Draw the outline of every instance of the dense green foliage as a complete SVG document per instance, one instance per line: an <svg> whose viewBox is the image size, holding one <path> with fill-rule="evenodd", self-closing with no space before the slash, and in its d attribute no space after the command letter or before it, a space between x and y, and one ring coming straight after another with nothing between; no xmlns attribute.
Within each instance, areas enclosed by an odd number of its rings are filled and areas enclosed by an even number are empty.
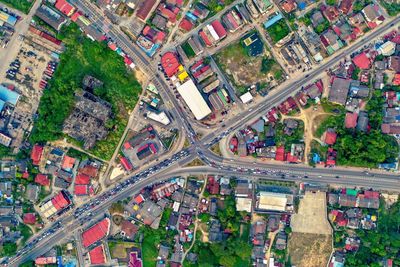
<svg viewBox="0 0 400 267"><path fill-rule="evenodd" d="M74 103L74 91L80 90L83 77L88 74L98 78L104 82L104 86L96 89L94 93L98 96L112 104L115 118L107 122L107 126L110 130L108 137L104 140L97 142L92 153L102 158L110 158L122 134L127 123L128 111L133 109L136 103L141 90L141 86L135 79L132 73L128 72L121 57L107 47L105 43L92 42L90 39L83 37L77 25L71 24L69 27L62 30L58 37L63 40L67 48L60 58L60 63L55 73L54 77L49 83L49 88L45 90L38 109L39 117L31 137L32 142L43 142L56 140L64 136L62 132L62 126L64 121L72 110Z"/></svg>
<svg viewBox="0 0 400 267"><path fill-rule="evenodd" d="M336 0L326 0L326 4L332 6L338 5L337 4L338 1Z"/></svg>
<svg viewBox="0 0 400 267"><path fill-rule="evenodd" d="M262 60L261 69L260 71L263 73L269 73L276 62L273 58L264 57Z"/></svg>
<svg viewBox="0 0 400 267"><path fill-rule="evenodd" d="M284 145L286 151L290 150L292 144L297 144L303 142L304 134L304 122L299 120L299 124L297 129L289 136L284 133L284 129L285 127L283 123L277 123L276 126L275 143L279 146Z"/></svg>
<svg viewBox="0 0 400 267"><path fill-rule="evenodd" d="M380 2L382 5L386 10L390 16L397 16L400 12L400 2L397 2L397 3L394 1L391 3L386 2L388 1L382 0Z"/></svg>
<svg viewBox="0 0 400 267"><path fill-rule="evenodd" d="M318 34L320 34L329 28L330 25L328 21L325 18L324 22L321 23L315 27L315 32Z"/></svg>
<svg viewBox="0 0 400 267"><path fill-rule="evenodd" d="M368 231L358 230L357 233L361 240L361 245L359 251L353 254L349 253L346 256L346 266L356 267L365 266L382 266L378 263L384 258L393 259L393 266L400 266L400 201L399 201L388 209L386 209L382 204L379 213L379 222L375 231Z"/></svg>
<svg viewBox="0 0 400 267"><path fill-rule="evenodd" d="M0 159L4 157L10 156L12 153L11 154L11 150L10 148L3 145L0 145Z"/></svg>
<svg viewBox="0 0 400 267"><path fill-rule="evenodd" d="M17 250L17 245L16 243L6 242L2 244L0 252L0 256L9 256L14 255Z"/></svg>
<svg viewBox="0 0 400 267"><path fill-rule="evenodd" d="M190 46L188 42L186 42L181 45L181 46L183 50L188 58L191 58L195 56L195 53L191 46Z"/></svg>
<svg viewBox="0 0 400 267"><path fill-rule="evenodd" d="M365 6L373 2L372 0L356 0L353 4L353 10L354 12L358 12L362 10Z"/></svg>
<svg viewBox="0 0 400 267"><path fill-rule="evenodd" d="M280 20L268 28L267 31L269 35L273 41L275 43L279 42L282 39L287 36L290 32L290 30L284 19L282 19Z"/></svg>
<svg viewBox="0 0 400 267"><path fill-rule="evenodd" d="M384 99L381 96L381 92L377 90L368 102L367 107L369 119L370 131L367 133L351 129L346 129L344 126L344 113L334 117L328 117L326 121L323 122L317 130L317 136L323 133L328 128L334 128L338 134L338 138L334 148L338 151L337 158L337 162L339 165L343 165L363 167L377 167L378 163L393 162L399 153L399 147L394 137L383 134L380 129L383 119L383 114L382 112Z"/></svg>
<svg viewBox="0 0 400 267"><path fill-rule="evenodd" d="M0 0L0 2L1 2L11 7L21 11L26 14L28 14L30 9L34 2L35 1L29 0Z"/></svg>

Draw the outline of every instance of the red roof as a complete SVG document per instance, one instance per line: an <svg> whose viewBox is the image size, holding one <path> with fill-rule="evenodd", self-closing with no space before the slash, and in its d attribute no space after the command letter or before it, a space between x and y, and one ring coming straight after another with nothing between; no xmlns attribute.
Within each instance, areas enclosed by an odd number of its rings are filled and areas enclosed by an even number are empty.
<svg viewBox="0 0 400 267"><path fill-rule="evenodd" d="M51 199L51 201L53 205L56 209L58 211L59 211L65 208L70 204L70 200L66 197L64 193L61 191L55 196Z"/></svg>
<svg viewBox="0 0 400 267"><path fill-rule="evenodd" d="M129 267L142 267L143 265L142 260L138 254L138 252L136 251L132 251L131 253L130 251L129 258Z"/></svg>
<svg viewBox="0 0 400 267"><path fill-rule="evenodd" d="M137 12L136 16L143 20L146 20L147 17L157 1L155 0L146 0L144 1L143 1Z"/></svg>
<svg viewBox="0 0 400 267"><path fill-rule="evenodd" d="M329 145L333 145L336 142L337 136L336 132L332 131L327 131L325 134L325 143Z"/></svg>
<svg viewBox="0 0 400 267"><path fill-rule="evenodd" d="M355 128L357 124L357 122L358 114L356 113L346 113L345 120L345 127L348 128Z"/></svg>
<svg viewBox="0 0 400 267"><path fill-rule="evenodd" d="M40 265L54 264L57 263L56 257L39 257L35 259L35 264Z"/></svg>
<svg viewBox="0 0 400 267"><path fill-rule="evenodd" d="M340 4L339 9L343 14L345 14L349 13L349 12L352 8L353 0L342 0Z"/></svg>
<svg viewBox="0 0 400 267"><path fill-rule="evenodd" d="M282 9L287 13L289 13L296 9L297 6L294 0L287 0L282 3Z"/></svg>
<svg viewBox="0 0 400 267"><path fill-rule="evenodd" d="M78 170L79 173L84 174L88 176L93 178L97 176L98 172L98 168L92 165L87 165L79 169Z"/></svg>
<svg viewBox="0 0 400 267"><path fill-rule="evenodd" d="M103 245L100 245L96 247L89 251L89 256L91 264L95 265L96 264L104 264L106 261L106 256L105 254Z"/></svg>
<svg viewBox="0 0 400 267"><path fill-rule="evenodd" d="M129 149L133 147L131 145L128 141L123 144L124 148L125 149Z"/></svg>
<svg viewBox="0 0 400 267"><path fill-rule="evenodd" d="M140 194L138 195L134 198L134 199L137 204L142 204L140 203L144 202L144 199L142 195Z"/></svg>
<svg viewBox="0 0 400 267"><path fill-rule="evenodd" d="M296 163L301 161L298 157L291 154L292 153L287 153L287 161L292 163Z"/></svg>
<svg viewBox="0 0 400 267"><path fill-rule="evenodd" d="M163 16L168 18L170 22L175 23L176 21L176 14L172 11L169 9L164 7L160 7L159 9Z"/></svg>
<svg viewBox="0 0 400 267"><path fill-rule="evenodd" d="M371 61L369 57L368 57L366 52L362 52L364 53L359 54L353 58L353 63L358 67L361 69L369 69L371 65Z"/></svg>
<svg viewBox="0 0 400 267"><path fill-rule="evenodd" d="M107 235L109 234L110 224L110 218L106 218L94 225L90 228L82 233L82 240L84 247L87 247L103 238Z"/></svg>
<svg viewBox="0 0 400 267"><path fill-rule="evenodd" d="M120 157L120 161L122 165L125 169L125 170L129 171L133 169L133 166L132 165L126 157Z"/></svg>
<svg viewBox="0 0 400 267"><path fill-rule="evenodd" d="M22 174L22 178L26 179L29 178L29 174L28 171L26 171Z"/></svg>
<svg viewBox="0 0 400 267"><path fill-rule="evenodd" d="M90 182L90 176L87 175L82 173L78 173L76 176L75 180L75 184L82 185L88 185Z"/></svg>
<svg viewBox="0 0 400 267"><path fill-rule="evenodd" d="M200 36L203 40L206 45L207 46L211 46L212 44L210 40L208 38L204 31L201 30L199 33Z"/></svg>
<svg viewBox="0 0 400 267"><path fill-rule="evenodd" d="M64 157L62 165L62 169L68 170L72 169L75 162L75 158L70 157L66 155L65 157L64 155Z"/></svg>
<svg viewBox="0 0 400 267"><path fill-rule="evenodd" d="M79 196L80 195L88 195L88 186L86 185L75 185L74 190L74 194Z"/></svg>
<svg viewBox="0 0 400 267"><path fill-rule="evenodd" d="M208 179L207 188L210 194L214 195L219 194L219 184L215 179L213 176L212 176L208 177Z"/></svg>
<svg viewBox="0 0 400 267"><path fill-rule="evenodd" d="M71 20L74 22L76 22L78 18L82 15L80 12L81 11L79 11L75 12L71 17Z"/></svg>
<svg viewBox="0 0 400 267"><path fill-rule="evenodd" d="M31 154L31 158L33 165L39 165L40 160L43 152L43 147L39 145L35 144L32 150Z"/></svg>
<svg viewBox="0 0 400 267"><path fill-rule="evenodd" d="M216 20L211 23L211 24L215 31L218 35L220 38L224 38L227 34L226 30L225 29L219 20Z"/></svg>
<svg viewBox="0 0 400 267"><path fill-rule="evenodd" d="M285 161L285 151L284 146L279 146L281 147L277 147L276 152L275 160L280 161Z"/></svg>
<svg viewBox="0 0 400 267"><path fill-rule="evenodd" d="M176 74L180 65L180 63L175 53L171 52L166 52L161 58L161 64L167 76L171 77L172 76Z"/></svg>
<svg viewBox="0 0 400 267"><path fill-rule="evenodd" d="M35 224L36 222L36 214L34 213L25 213L23 217L23 220L24 224Z"/></svg>
<svg viewBox="0 0 400 267"><path fill-rule="evenodd" d="M194 26L192 22L185 18L180 22L179 26L181 29L187 32L191 30Z"/></svg>
<svg viewBox="0 0 400 267"><path fill-rule="evenodd" d="M380 196L379 192L375 191L365 191L364 194L365 198L372 199L379 199L379 194Z"/></svg>
<svg viewBox="0 0 400 267"><path fill-rule="evenodd" d="M57 0L55 7L64 14L68 16L72 15L73 11L74 13L75 8L70 4L67 1L63 0Z"/></svg>
<svg viewBox="0 0 400 267"><path fill-rule="evenodd" d="M50 180L49 180L47 175L41 174L37 174L35 178L35 183L37 183L43 186L49 186L50 184Z"/></svg>
<svg viewBox="0 0 400 267"><path fill-rule="evenodd" d="M400 73L397 73L396 75L395 73L392 84L396 86L400 85Z"/></svg>

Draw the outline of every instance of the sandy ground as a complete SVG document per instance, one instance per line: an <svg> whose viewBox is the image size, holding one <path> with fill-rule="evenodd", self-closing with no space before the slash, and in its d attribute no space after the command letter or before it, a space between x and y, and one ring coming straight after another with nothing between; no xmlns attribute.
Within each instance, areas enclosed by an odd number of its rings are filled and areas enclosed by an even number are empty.
<svg viewBox="0 0 400 267"><path fill-rule="evenodd" d="M137 68L135 68L134 73L135 76L138 81L142 86L147 82L147 78L146 74Z"/></svg>
<svg viewBox="0 0 400 267"><path fill-rule="evenodd" d="M327 266L332 249L332 237L329 235L309 234L299 233L292 233L289 240L289 254L293 265L299 267L318 267Z"/></svg>
<svg viewBox="0 0 400 267"><path fill-rule="evenodd" d="M313 193L307 191L303 199L301 199L298 213L292 216L291 225L293 232L301 233L320 234L331 235L331 227L327 219L326 202L326 192L319 192Z"/></svg>

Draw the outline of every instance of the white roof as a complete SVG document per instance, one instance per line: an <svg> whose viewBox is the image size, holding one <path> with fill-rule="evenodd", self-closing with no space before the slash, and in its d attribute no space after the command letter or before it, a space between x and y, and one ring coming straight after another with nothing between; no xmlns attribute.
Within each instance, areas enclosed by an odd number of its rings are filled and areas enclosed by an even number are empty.
<svg viewBox="0 0 400 267"><path fill-rule="evenodd" d="M264 210L268 210L285 211L287 202L287 199L286 194L270 192L260 192L259 195L259 199L258 208Z"/></svg>
<svg viewBox="0 0 400 267"><path fill-rule="evenodd" d="M177 88L178 91L194 115L197 120L201 120L207 116L212 112L202 96L194 83L190 78L189 80L184 83L178 87Z"/></svg>
<svg viewBox="0 0 400 267"><path fill-rule="evenodd" d="M396 48L396 44L394 42L388 41L387 41L378 48L378 50L382 55L386 56L390 56L395 53Z"/></svg>
<svg viewBox="0 0 400 267"><path fill-rule="evenodd" d="M212 25L210 25L210 24L206 26L211 35L215 41L217 41L221 38L219 36Z"/></svg>
<svg viewBox="0 0 400 267"><path fill-rule="evenodd" d="M250 92L248 92L246 93L241 96L240 97L241 101L246 104L246 103L250 102L253 98L253 97Z"/></svg>
<svg viewBox="0 0 400 267"><path fill-rule="evenodd" d="M252 199L250 198L243 198L240 197L236 198L236 207L237 211L244 211L251 212L252 203Z"/></svg>
<svg viewBox="0 0 400 267"><path fill-rule="evenodd" d="M151 112L153 111L149 111L148 110L147 115L148 118L160 123L164 125L166 125L170 124L170 120L167 116L165 112L163 111L159 113Z"/></svg>

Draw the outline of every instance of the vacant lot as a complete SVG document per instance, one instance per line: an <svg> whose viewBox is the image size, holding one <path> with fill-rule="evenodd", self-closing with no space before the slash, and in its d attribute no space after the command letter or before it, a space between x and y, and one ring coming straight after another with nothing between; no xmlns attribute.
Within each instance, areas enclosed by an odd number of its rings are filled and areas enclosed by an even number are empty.
<svg viewBox="0 0 400 267"><path fill-rule="evenodd" d="M135 246L133 243L123 242L109 242L110 251L112 259L113 258L124 259L127 257L127 253L126 249L127 249L131 248Z"/></svg>
<svg viewBox="0 0 400 267"><path fill-rule="evenodd" d="M12 8L14 8L21 11L26 14L28 14L29 11L35 1L36 0L0 0L1 3L3 3Z"/></svg>
<svg viewBox="0 0 400 267"><path fill-rule="evenodd" d="M298 267L315 267L326 266L329 259L332 248L332 241L330 235L309 234L299 233L292 233L289 240L289 255L290 255L292 264Z"/></svg>
<svg viewBox="0 0 400 267"><path fill-rule="evenodd" d="M275 44L281 40L285 37L290 33L290 30L284 19L282 19L280 20L268 28L267 31L269 35Z"/></svg>
<svg viewBox="0 0 400 267"><path fill-rule="evenodd" d="M272 83L274 74L282 71L279 65L274 61L268 72L261 72L262 63L262 59L267 56L250 57L242 45L238 42L227 47L213 56L219 66L233 82L237 89L239 94L246 92L248 87L257 83L264 84Z"/></svg>
<svg viewBox="0 0 400 267"><path fill-rule="evenodd" d="M303 199L301 199L298 213L292 216L291 226L294 233L299 233L322 234L329 235L331 234L331 228L326 216L326 194L323 192L319 192L313 193L307 191Z"/></svg>

